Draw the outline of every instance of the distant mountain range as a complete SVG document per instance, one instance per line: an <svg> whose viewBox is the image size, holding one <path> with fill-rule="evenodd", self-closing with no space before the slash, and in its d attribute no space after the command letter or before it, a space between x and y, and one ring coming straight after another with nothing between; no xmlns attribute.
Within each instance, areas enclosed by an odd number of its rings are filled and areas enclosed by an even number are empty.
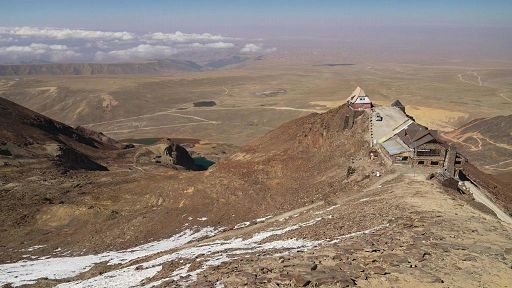
<svg viewBox="0 0 512 288"><path fill-rule="evenodd" d="M9 76L40 75L84 75L107 74L147 74L156 73L179 72L187 72L200 71L202 67L194 62L190 61L174 60L160 60L156 61L135 63L65 63L43 64L27 64L5 65L0 65L0 75Z"/></svg>
<svg viewBox="0 0 512 288"><path fill-rule="evenodd" d="M183 72L195 72L207 69L218 69L227 66L241 63L250 59L249 57L233 56L226 58L213 60L207 63L202 66L193 61L172 59L158 60L144 62L124 63L49 63L27 64L16 64L0 65L0 76L15 76L38 75L86 75L109 74L153 74Z"/></svg>

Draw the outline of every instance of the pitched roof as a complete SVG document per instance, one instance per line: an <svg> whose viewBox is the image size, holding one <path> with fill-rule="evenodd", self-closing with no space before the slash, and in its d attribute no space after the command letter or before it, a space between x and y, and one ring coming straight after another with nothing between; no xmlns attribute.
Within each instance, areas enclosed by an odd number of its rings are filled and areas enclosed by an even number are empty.
<svg viewBox="0 0 512 288"><path fill-rule="evenodd" d="M436 137L436 132L427 128L427 127L421 125L414 122L409 125L409 126L398 133L399 138L408 146L411 148L415 148L430 141L435 140L437 141Z"/></svg>
<svg viewBox="0 0 512 288"><path fill-rule="evenodd" d="M394 155L411 150L400 138L395 135L381 144L388 152L390 155Z"/></svg>
<svg viewBox="0 0 512 288"><path fill-rule="evenodd" d="M352 102L354 102L357 97L360 97L367 96L363 89L358 86L347 99L347 101Z"/></svg>
<svg viewBox="0 0 512 288"><path fill-rule="evenodd" d="M363 89L358 86L353 92L351 95L351 96L355 96L357 97L362 96L366 96L366 95Z"/></svg>
<svg viewBox="0 0 512 288"><path fill-rule="evenodd" d="M405 107L398 99L394 101L391 103L392 108L393 107L400 107L398 108L402 107Z"/></svg>

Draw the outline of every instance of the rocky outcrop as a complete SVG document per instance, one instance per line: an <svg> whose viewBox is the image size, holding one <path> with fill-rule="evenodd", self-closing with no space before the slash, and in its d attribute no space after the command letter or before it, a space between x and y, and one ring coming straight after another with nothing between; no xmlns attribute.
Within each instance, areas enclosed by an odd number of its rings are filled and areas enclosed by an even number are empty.
<svg viewBox="0 0 512 288"><path fill-rule="evenodd" d="M95 131L82 126L77 126L75 129L76 133L77 132L81 135L94 140L110 148L120 149L129 148L129 144L125 144L121 143L114 139L104 134L105 133Z"/></svg>
<svg viewBox="0 0 512 288"><path fill-rule="evenodd" d="M61 167L62 172L66 172L70 170L76 170L99 171L108 171L107 167L104 166L92 160L84 154L70 147L62 146L61 145L59 153L56 157L55 162L60 169Z"/></svg>
<svg viewBox="0 0 512 288"><path fill-rule="evenodd" d="M166 148L165 147L164 154L170 158L171 164L183 167L187 170L194 170L192 171L204 170L194 164L194 160L187 150L182 146L173 142Z"/></svg>
<svg viewBox="0 0 512 288"><path fill-rule="evenodd" d="M0 147L0 155L5 156L12 156L12 154L9 150L8 148Z"/></svg>

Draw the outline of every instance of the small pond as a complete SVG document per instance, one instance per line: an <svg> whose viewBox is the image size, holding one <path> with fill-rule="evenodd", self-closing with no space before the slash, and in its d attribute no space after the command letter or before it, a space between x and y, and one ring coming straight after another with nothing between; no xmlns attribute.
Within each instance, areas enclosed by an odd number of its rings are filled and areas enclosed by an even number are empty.
<svg viewBox="0 0 512 288"><path fill-rule="evenodd" d="M131 138L129 139L123 139L119 141L125 143L141 144L148 145L152 145L161 140L163 138L134 138L136 139Z"/></svg>
<svg viewBox="0 0 512 288"><path fill-rule="evenodd" d="M206 158L202 156L195 156L197 157L193 157L194 163L201 170L206 170L215 163L215 162Z"/></svg>
<svg viewBox="0 0 512 288"><path fill-rule="evenodd" d="M198 101L193 103L193 106L196 107L212 107L217 105L217 103L215 101L211 100L206 100L202 101Z"/></svg>

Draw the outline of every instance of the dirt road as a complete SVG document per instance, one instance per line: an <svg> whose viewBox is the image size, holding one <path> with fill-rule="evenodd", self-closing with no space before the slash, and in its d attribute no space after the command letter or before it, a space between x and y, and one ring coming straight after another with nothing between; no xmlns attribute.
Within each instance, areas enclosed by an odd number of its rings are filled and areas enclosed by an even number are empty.
<svg viewBox="0 0 512 288"><path fill-rule="evenodd" d="M512 224L512 219L509 215L504 212L496 205L484 194L480 191L480 189L470 182L468 181L464 181L464 183L469 189L476 201L484 204L485 205L495 213L499 219L509 224Z"/></svg>

